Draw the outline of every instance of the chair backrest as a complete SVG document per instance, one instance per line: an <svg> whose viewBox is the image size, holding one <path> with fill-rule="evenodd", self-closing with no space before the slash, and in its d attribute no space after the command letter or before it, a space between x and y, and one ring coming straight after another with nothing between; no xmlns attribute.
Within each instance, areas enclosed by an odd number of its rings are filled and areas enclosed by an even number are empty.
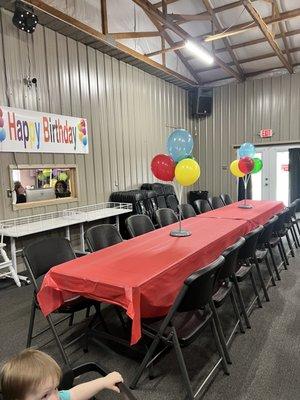
<svg viewBox="0 0 300 400"><path fill-rule="evenodd" d="M296 217L297 201L295 201L291 203L288 208L290 212L290 216L291 218L295 218Z"/></svg>
<svg viewBox="0 0 300 400"><path fill-rule="evenodd" d="M225 259L225 261L223 265L220 269L218 276L218 280L224 280L232 276L235 272L237 268L237 263L239 252L241 248L244 244L245 242L245 238L241 237L238 241L228 248L222 253L222 255Z"/></svg>
<svg viewBox="0 0 300 400"><path fill-rule="evenodd" d="M76 258L75 254L68 240L64 238L60 237L51 237L38 241L36 241L30 244L23 249L23 255L25 262L25 264L33 280L34 281L45 274L53 267Z"/></svg>
<svg viewBox="0 0 300 400"><path fill-rule="evenodd" d="M212 197L212 201L211 199L213 209L215 209L219 208L224 207L224 203L223 202L219 196Z"/></svg>
<svg viewBox="0 0 300 400"><path fill-rule="evenodd" d="M254 257L256 249L257 249L257 243L260 235L263 229L263 226L259 226L245 236L245 242L243 246L240 249L238 256L238 260L246 260Z"/></svg>
<svg viewBox="0 0 300 400"><path fill-rule="evenodd" d="M212 197L207 197L207 201L211 209L213 209L212 201Z"/></svg>
<svg viewBox="0 0 300 400"><path fill-rule="evenodd" d="M277 214L278 219L274 225L274 233L278 234L279 233L286 230L285 225L285 224L290 215L290 213L288 209L286 209L281 212L282 213Z"/></svg>
<svg viewBox="0 0 300 400"><path fill-rule="evenodd" d="M208 201L207 200L199 199L194 201L194 206L196 210L200 215L200 213L204 213L212 210L212 209Z"/></svg>
<svg viewBox="0 0 300 400"><path fill-rule="evenodd" d="M59 390L68 390L73 387L75 378L80 377L85 374L96 373L103 377L110 373L106 369L97 363L93 362L89 362L84 364L79 365L73 368L64 368L61 381L59 386ZM123 383L116 384L121 392L121 397L125 400L136 400L136 398L130 389Z"/></svg>
<svg viewBox="0 0 300 400"><path fill-rule="evenodd" d="M197 215L192 205L188 204L182 204L178 206L179 212L181 212L182 218L185 219L189 218L194 217Z"/></svg>
<svg viewBox="0 0 300 400"><path fill-rule="evenodd" d="M166 203L168 208L172 209L175 213L178 212L178 203L179 205L177 198L174 194L170 194L166 196Z"/></svg>
<svg viewBox="0 0 300 400"><path fill-rule="evenodd" d="M274 227L278 219L278 218L276 215L268 221L263 227L264 228L259 237L258 242L259 245L263 245L267 244L270 240L272 236L274 229Z"/></svg>
<svg viewBox="0 0 300 400"><path fill-rule="evenodd" d="M221 194L220 197L224 204L224 205L228 205L233 203L233 202L229 194Z"/></svg>
<svg viewBox="0 0 300 400"><path fill-rule="evenodd" d="M178 312L183 312L197 310L203 307L208 304L211 299L217 275L219 271L225 260L221 255L220 257L205 267L197 271L189 276L185 281L183 287L178 295L174 304Z"/></svg>
<svg viewBox="0 0 300 400"><path fill-rule="evenodd" d="M88 247L91 252L97 251L110 246L114 245L123 241L122 237L115 226L110 224L102 224L90 228L85 232L85 237Z"/></svg>
<svg viewBox="0 0 300 400"><path fill-rule="evenodd" d="M156 216L157 222L160 227L163 227L174 223L178 221L178 219L176 215L172 209L166 208L161 208L163 209L158 209L156 212Z"/></svg>
<svg viewBox="0 0 300 400"><path fill-rule="evenodd" d="M144 234L151 231L155 230L155 228L151 220L148 216L144 215L140 215L136 214L138 215L133 215L127 218L125 222L126 226L126 227L131 238Z"/></svg>

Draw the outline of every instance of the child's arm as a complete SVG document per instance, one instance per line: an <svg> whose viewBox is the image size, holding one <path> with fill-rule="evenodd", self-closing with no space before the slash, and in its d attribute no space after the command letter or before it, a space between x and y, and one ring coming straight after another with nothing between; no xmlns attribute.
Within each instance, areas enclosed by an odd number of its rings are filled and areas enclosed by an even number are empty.
<svg viewBox="0 0 300 400"><path fill-rule="evenodd" d="M89 382L83 383L76 386L70 389L70 400L86 400L90 399L103 389L110 389L119 393L120 391L116 384L124 381L122 377L118 372L113 372L104 377L96 379Z"/></svg>

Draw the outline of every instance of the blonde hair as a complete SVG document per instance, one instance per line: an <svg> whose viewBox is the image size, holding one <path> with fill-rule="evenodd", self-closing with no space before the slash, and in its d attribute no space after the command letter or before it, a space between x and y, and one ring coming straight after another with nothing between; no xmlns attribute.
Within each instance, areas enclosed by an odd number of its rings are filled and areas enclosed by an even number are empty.
<svg viewBox="0 0 300 400"><path fill-rule="evenodd" d="M0 385L5 400L23 400L27 396L29 392L36 389L50 377L57 380L59 382L61 378L61 370L55 360L45 353L34 349L26 349L6 362L1 370Z"/></svg>

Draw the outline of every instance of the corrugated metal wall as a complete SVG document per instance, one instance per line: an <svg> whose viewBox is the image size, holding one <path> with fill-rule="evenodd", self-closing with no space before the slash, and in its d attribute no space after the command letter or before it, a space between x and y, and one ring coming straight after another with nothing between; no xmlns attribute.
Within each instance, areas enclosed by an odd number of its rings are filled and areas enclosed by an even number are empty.
<svg viewBox="0 0 300 400"><path fill-rule="evenodd" d="M223 192L227 192L229 187L232 195L236 195L236 180L231 175L228 169L230 162L236 158L236 151L232 148L236 144L241 144L246 141L254 143L266 143L279 142L283 144L288 141L300 141L300 73L292 75L284 75L276 77L252 80L240 84L236 84L215 88L213 98L213 111L212 116L200 122L200 133L199 140L202 171L200 186L205 187L213 194L217 195ZM274 135L271 139L261 139L258 134L262 128L272 128Z"/></svg>
<svg viewBox="0 0 300 400"><path fill-rule="evenodd" d="M5 189L9 187L9 164L63 163L76 163L79 171L80 195L80 205L106 201L112 191L136 187L142 183L152 181L150 163L154 154L165 151L166 136L172 131L172 127L183 127L192 130L192 122L188 117L188 105L187 92L175 86L66 37L40 26L33 35L28 35L16 29L11 22L12 14L1 8L0 55L0 104L9 106L62 114L87 117L90 136L90 155L84 155L1 153L0 173L1 187L0 219L8 218L63 209L66 205L37 208L12 212L11 200L7 198ZM23 83L23 79L30 71L38 80L38 88L28 89Z"/></svg>

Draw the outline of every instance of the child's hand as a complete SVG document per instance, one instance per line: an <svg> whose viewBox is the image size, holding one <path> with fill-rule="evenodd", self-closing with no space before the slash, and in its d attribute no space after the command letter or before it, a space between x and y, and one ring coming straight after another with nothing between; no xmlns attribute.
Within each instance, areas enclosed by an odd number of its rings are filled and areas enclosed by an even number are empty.
<svg viewBox="0 0 300 400"><path fill-rule="evenodd" d="M104 378L105 380L105 388L115 391L119 393L120 393L119 387L115 386L119 383L123 382L123 379L119 372L113 372L111 373L110 373Z"/></svg>

